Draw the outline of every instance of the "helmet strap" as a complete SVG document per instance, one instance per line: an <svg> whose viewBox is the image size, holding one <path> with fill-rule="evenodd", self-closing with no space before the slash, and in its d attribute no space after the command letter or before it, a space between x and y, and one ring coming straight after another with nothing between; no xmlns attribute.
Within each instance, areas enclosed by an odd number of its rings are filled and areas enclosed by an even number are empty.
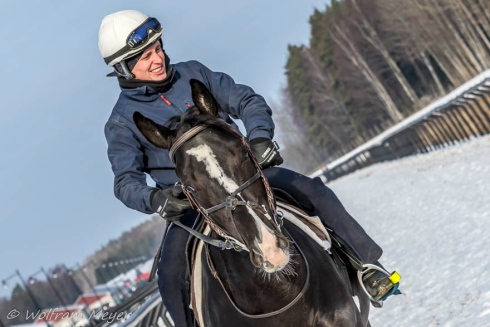
<svg viewBox="0 0 490 327"><path fill-rule="evenodd" d="M130 80L135 78L135 75L131 73L131 72L129 69L125 60L121 60L120 62L114 65L114 71L118 77L123 77L126 79ZM123 71L118 71L121 70Z"/></svg>

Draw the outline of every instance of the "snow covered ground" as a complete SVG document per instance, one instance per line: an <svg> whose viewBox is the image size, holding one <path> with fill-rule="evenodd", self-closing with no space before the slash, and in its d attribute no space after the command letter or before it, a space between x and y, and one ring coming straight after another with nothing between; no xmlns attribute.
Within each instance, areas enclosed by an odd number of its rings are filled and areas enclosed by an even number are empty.
<svg viewBox="0 0 490 327"><path fill-rule="evenodd" d="M383 248L384 253L381 261L388 270L397 270L402 276L401 289L404 294L388 299L382 309L371 308L371 326L490 326L490 136L478 139L442 150L375 165L349 175L328 184L336 193L347 209Z"/></svg>

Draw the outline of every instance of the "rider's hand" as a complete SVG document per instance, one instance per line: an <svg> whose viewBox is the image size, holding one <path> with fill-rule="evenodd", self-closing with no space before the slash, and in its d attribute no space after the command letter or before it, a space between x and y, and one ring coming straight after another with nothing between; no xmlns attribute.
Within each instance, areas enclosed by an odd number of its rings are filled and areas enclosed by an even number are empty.
<svg viewBox="0 0 490 327"><path fill-rule="evenodd" d="M266 138L257 138L250 141L251 149L258 162L260 167L263 169L273 166L277 166L283 163L283 159L278 151L279 147L276 142L272 142L272 141Z"/></svg>
<svg viewBox="0 0 490 327"><path fill-rule="evenodd" d="M180 219L184 214L187 210L191 209L191 205L183 193L181 186L175 186L162 190L157 190L152 193L150 202L153 210L157 213L163 218L169 221L176 221Z"/></svg>

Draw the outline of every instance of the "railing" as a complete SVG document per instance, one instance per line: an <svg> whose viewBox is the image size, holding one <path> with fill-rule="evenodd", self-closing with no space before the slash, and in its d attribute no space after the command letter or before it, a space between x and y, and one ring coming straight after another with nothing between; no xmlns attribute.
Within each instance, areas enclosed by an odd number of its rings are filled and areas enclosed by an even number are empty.
<svg viewBox="0 0 490 327"><path fill-rule="evenodd" d="M168 314L166 309L163 305L156 281L153 281L137 290L132 296L118 306L106 312L106 317L124 317L124 320L118 318L114 319L108 319L101 315L91 323L92 327L107 327L111 326L126 327L170 327L174 326L173 322Z"/></svg>
<svg viewBox="0 0 490 327"><path fill-rule="evenodd" d="M399 158L415 154L428 152L490 133L490 70L488 70L443 97L377 136L310 175L312 177L321 177L324 182L328 182L375 163Z"/></svg>
<svg viewBox="0 0 490 327"><path fill-rule="evenodd" d="M119 324L118 327L160 327L167 326L169 327L174 326L173 323L164 306L160 295L158 291L157 291L140 306L137 310L133 312L127 320Z"/></svg>

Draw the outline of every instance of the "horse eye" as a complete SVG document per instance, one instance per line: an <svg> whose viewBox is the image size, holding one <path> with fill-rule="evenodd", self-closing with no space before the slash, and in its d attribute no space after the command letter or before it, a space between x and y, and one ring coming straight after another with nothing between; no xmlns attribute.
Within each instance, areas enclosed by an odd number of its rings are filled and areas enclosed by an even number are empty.
<svg viewBox="0 0 490 327"><path fill-rule="evenodd" d="M248 152L245 148L242 148L242 156L244 160L247 159L249 155Z"/></svg>

